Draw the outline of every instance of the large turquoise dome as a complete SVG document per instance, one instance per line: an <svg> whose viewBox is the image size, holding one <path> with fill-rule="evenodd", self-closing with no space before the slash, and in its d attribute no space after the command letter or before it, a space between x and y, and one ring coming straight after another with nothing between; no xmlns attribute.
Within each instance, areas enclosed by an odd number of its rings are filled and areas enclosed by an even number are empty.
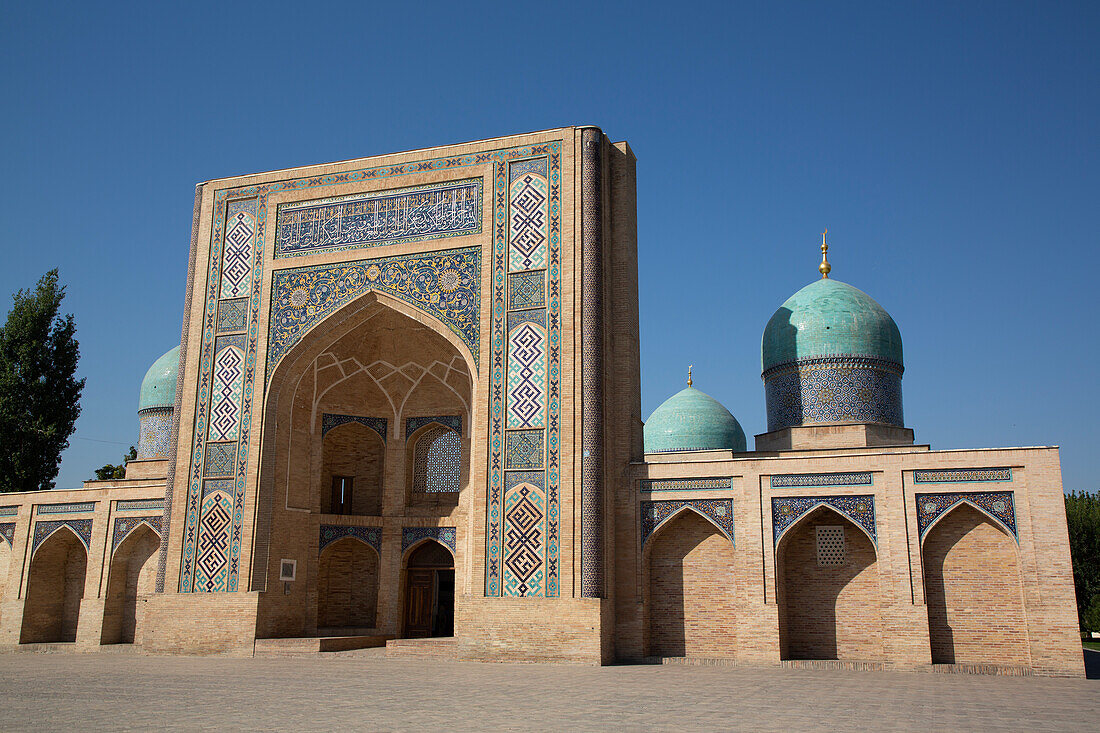
<svg viewBox="0 0 1100 733"><path fill-rule="evenodd" d="M710 450L731 450L737 452L746 452L746 438L742 428L734 416L717 400L695 388L689 386L668 399L652 412L644 427L644 449L646 453L681 451Z"/></svg>
<svg viewBox="0 0 1100 733"><path fill-rule="evenodd" d="M787 299L771 318L764 332L762 342L762 371L766 372L775 366L800 360L834 356L858 356L879 359L901 366L903 362L901 333L891 316L871 297L855 287L833 279L823 278L803 288Z"/></svg>
<svg viewBox="0 0 1100 733"><path fill-rule="evenodd" d="M176 346L156 360L148 370L142 382L139 400L139 412L150 409L159 408L173 408L175 403L175 397L180 348Z"/></svg>

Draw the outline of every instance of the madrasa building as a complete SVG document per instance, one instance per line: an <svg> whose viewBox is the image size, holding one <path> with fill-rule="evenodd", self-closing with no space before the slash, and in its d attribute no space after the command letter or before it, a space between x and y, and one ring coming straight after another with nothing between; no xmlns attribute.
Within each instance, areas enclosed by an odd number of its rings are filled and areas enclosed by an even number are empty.
<svg viewBox="0 0 1100 733"><path fill-rule="evenodd" d="M181 342L152 365L141 386L139 454L120 481L88 481L83 489L0 495L0 645L86 649L121 643L150 653L304 654L385 645L387 654L465 659L582 662L716 660L774 665L1072 675L1083 674L1057 448L930 450L903 421L903 339L891 316L865 292L830 277L827 262L762 325L761 363L768 429L750 448L736 417L689 381L642 422L640 392L635 157L626 142L613 143L596 127L569 128L205 182L197 186Z"/></svg>

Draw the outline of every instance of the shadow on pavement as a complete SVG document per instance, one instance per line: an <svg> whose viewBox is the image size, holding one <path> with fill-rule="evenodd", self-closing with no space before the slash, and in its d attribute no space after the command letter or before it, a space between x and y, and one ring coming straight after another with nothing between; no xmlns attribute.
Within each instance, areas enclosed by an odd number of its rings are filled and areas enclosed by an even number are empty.
<svg viewBox="0 0 1100 733"><path fill-rule="evenodd" d="M1083 648L1085 673L1087 679L1100 679L1100 651L1096 651L1085 648Z"/></svg>

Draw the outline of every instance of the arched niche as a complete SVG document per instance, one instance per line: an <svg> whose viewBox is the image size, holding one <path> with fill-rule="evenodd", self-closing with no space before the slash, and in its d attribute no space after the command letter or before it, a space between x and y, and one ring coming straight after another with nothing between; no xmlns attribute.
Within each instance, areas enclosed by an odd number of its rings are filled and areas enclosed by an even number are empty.
<svg viewBox="0 0 1100 733"><path fill-rule="evenodd" d="M140 643L145 604L139 600L155 592L156 572L156 559L160 544L160 537L148 524L142 523L132 530L116 548L110 562L107 593L105 601L101 644Z"/></svg>
<svg viewBox="0 0 1100 733"><path fill-rule="evenodd" d="M318 601L317 626L327 632L372 629L377 626L377 612L380 559L374 548L357 538L346 537L327 546L320 554L317 585Z"/></svg>
<svg viewBox="0 0 1100 733"><path fill-rule="evenodd" d="M883 658L882 599L879 578L876 547L864 529L824 503L808 512L783 534L776 549L776 582L779 616L781 656L785 659L841 659L877 661Z"/></svg>
<svg viewBox="0 0 1100 733"><path fill-rule="evenodd" d="M358 515L382 515L385 454L385 444L377 432L356 422L349 422L334 428L323 434L320 490L321 514Z"/></svg>
<svg viewBox="0 0 1100 733"><path fill-rule="evenodd" d="M456 505L461 489L469 483L469 446L460 433L451 427L433 421L417 429L407 438L405 455L406 471L406 492L408 505L443 504Z"/></svg>
<svg viewBox="0 0 1100 733"><path fill-rule="evenodd" d="M730 658L736 656L736 580L734 547L721 529L708 518L689 507L684 507L661 523L647 539L643 550L645 623L648 657L675 657Z"/></svg>
<svg viewBox="0 0 1100 733"><path fill-rule="evenodd" d="M76 640L81 602L84 592L87 564L87 552L81 540L68 527L62 526L43 541L34 552L30 565L20 639L20 643L72 642Z"/></svg>
<svg viewBox="0 0 1100 733"><path fill-rule="evenodd" d="M922 544L922 557L932 663L1025 666L1030 664L1029 644L1016 541L1001 524L969 503L962 501L940 517L925 533Z"/></svg>
<svg viewBox="0 0 1100 733"><path fill-rule="evenodd" d="M434 539L425 539L411 546L404 555L403 566L403 591L402 635L406 638L437 637L454 636L455 558L450 549Z"/></svg>

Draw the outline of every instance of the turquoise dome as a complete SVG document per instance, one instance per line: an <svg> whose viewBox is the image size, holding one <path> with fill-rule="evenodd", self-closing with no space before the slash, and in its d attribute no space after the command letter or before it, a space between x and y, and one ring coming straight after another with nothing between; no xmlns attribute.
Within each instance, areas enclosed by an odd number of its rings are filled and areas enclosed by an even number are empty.
<svg viewBox="0 0 1100 733"><path fill-rule="evenodd" d="M746 451L746 438L742 428L734 416L720 403L709 395L689 386L671 397L654 410L644 425L644 450L648 453L677 451L718 450Z"/></svg>
<svg viewBox="0 0 1100 733"><path fill-rule="evenodd" d="M139 400L139 411L155 408L174 408L180 347L176 346L156 360L148 370L142 382Z"/></svg>
<svg viewBox="0 0 1100 733"><path fill-rule="evenodd" d="M901 334L893 319L877 302L861 290L837 280L822 278L796 292L777 310L768 323L762 338L762 372L775 366L800 360L832 356L857 356L877 358L903 366Z"/></svg>

